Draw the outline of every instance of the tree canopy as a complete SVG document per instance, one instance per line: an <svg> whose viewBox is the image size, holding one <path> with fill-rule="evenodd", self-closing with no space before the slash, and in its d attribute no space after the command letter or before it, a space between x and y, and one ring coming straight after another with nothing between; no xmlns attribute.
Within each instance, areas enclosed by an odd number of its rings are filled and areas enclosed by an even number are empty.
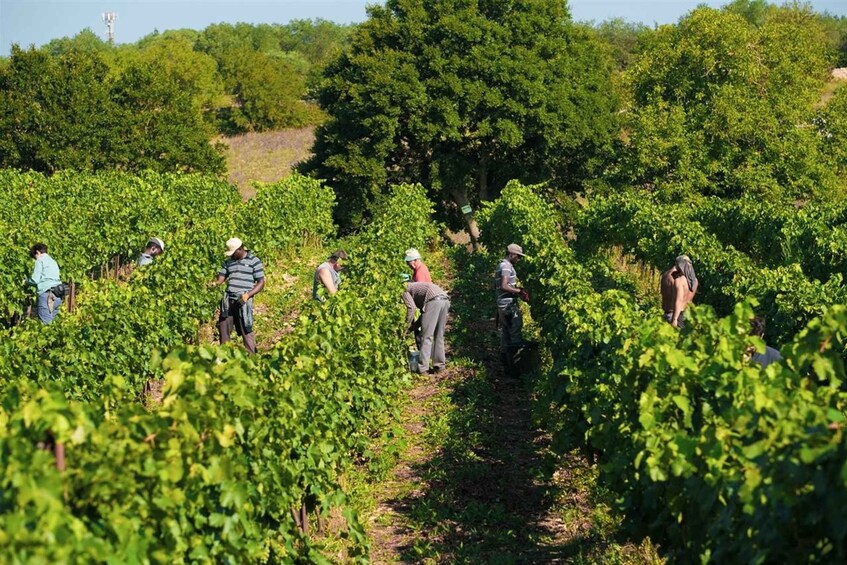
<svg viewBox="0 0 847 565"><path fill-rule="evenodd" d="M765 195L798 197L813 194L838 194L844 191L844 183L813 122L832 61L831 44L818 17L805 8L795 6L743 11L737 2L724 12L703 7L692 12L674 26L663 26L647 37L640 56L627 72L630 100L625 129L627 145L622 154L623 180L675 195L691 191L732 197L748 192Z"/></svg>
<svg viewBox="0 0 847 565"><path fill-rule="evenodd" d="M614 116L618 105L609 83L611 61L585 30L572 24L565 2L553 0L517 0L509 2L446 0L390 0L383 6L370 6L369 19L353 32L350 49L328 67L316 97L330 119L318 129L313 157L303 168L329 182L346 206L339 207L340 220L347 225L360 223L388 183L421 182L441 201L450 200L458 206L494 195L511 178L532 182L550 179L560 188L575 188L590 173L618 130Z"/></svg>
<svg viewBox="0 0 847 565"><path fill-rule="evenodd" d="M14 45L8 66L0 72L0 166L34 170L51 173L60 169L95 170L114 168L125 170L190 171L223 172L223 158L209 143L209 131L192 105L190 94L159 65L147 62L134 62L115 75L107 61L99 52L70 49L54 57L43 50L22 50Z"/></svg>

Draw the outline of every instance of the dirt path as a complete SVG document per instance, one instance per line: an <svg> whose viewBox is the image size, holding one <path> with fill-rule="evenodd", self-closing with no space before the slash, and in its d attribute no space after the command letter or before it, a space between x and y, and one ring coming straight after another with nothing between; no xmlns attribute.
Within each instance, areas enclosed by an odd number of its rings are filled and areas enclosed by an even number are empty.
<svg viewBox="0 0 847 565"><path fill-rule="evenodd" d="M438 376L422 377L409 393L410 400L401 418L409 445L388 479L376 487L376 508L366 519L372 543L371 558L375 563L412 562L571 562L575 556L593 554L607 542L595 540L594 503L586 489L591 468L577 457L557 458L549 451L549 437L533 425L531 411L532 392L529 380L510 378L503 373L499 361L497 333L487 303L487 281L456 281L452 290L449 369ZM468 272L476 259L459 250L456 254L458 272Z"/></svg>

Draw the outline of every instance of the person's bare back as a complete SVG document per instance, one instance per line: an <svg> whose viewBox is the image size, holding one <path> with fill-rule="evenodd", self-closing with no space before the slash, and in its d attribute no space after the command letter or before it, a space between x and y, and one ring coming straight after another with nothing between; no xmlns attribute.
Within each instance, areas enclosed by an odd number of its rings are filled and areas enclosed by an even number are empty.
<svg viewBox="0 0 847 565"><path fill-rule="evenodd" d="M674 327L678 327L682 320L682 315L686 307L693 298L694 292L689 289L687 280L683 273L675 266L662 274L660 286L662 298L662 307L664 314L666 320L671 323Z"/></svg>

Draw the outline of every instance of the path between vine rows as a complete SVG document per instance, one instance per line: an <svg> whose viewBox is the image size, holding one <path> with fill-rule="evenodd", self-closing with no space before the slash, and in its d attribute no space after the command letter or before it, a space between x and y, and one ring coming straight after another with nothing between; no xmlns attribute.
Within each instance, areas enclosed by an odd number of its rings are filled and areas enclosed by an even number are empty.
<svg viewBox="0 0 847 565"><path fill-rule="evenodd" d="M646 562L633 544L619 545L611 537L608 523L598 526L598 503L591 491L595 471L579 455L555 456L550 449L550 436L533 425L531 414L532 393L530 380L505 376L498 356L499 337L492 315L489 277L473 278L455 275L473 270L482 274L490 270L481 257L470 255L461 248L444 261L445 281L437 281L450 292L452 305L447 334L448 369L438 374L416 377L408 393L400 420L406 444L388 478L373 486L374 507L362 513L371 545L370 560L375 563L420 562L457 563L547 563L551 562L592 563L601 561ZM270 283L257 300L259 350L268 350L288 333L302 305L310 299L312 273L325 251L314 247L292 256L278 257L267 264ZM214 339L211 324L206 325L204 342Z"/></svg>
<svg viewBox="0 0 847 565"><path fill-rule="evenodd" d="M371 560L376 563L411 562L570 562L602 558L604 540L596 539L593 503L584 483L590 467L577 456L555 457L549 449L550 437L533 426L531 415L531 386L525 380L507 377L499 363L498 337L490 306L490 281L461 280L449 275L443 286L450 289L452 304L448 331L448 369L438 374L417 377L401 419L406 435L407 447L387 479L375 487L376 508L365 517L371 544ZM457 266L448 266L448 271L467 273L470 262L479 262L462 251L456 253ZM475 272L488 272L481 264Z"/></svg>

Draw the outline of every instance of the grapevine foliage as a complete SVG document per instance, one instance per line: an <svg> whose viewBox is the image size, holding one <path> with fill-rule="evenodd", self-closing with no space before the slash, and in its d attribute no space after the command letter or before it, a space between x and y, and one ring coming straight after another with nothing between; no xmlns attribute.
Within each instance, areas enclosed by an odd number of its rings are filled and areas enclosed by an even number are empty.
<svg viewBox="0 0 847 565"><path fill-rule="evenodd" d="M782 348L787 360L764 369L748 361L748 347L763 348L761 340L749 336L749 322L758 303L754 297L727 307L727 316L719 318L710 306L691 307L689 328L681 333L662 320L659 311L644 311L629 294L616 289L599 292L592 287L592 273L580 263L552 221L552 210L529 188L513 183L482 214L483 238L490 249L500 249L510 241L520 242L529 255L520 272L533 298L532 315L541 324L543 341L553 357L553 367L542 381L545 417L554 434L554 444L563 451L582 445L599 456L601 481L619 495L628 523L636 534L649 534L674 561L711 560L718 562L769 562L844 561L847 544L847 525L842 512L847 499L842 382L847 378L842 357L847 341L847 307L819 302L820 318L808 313L806 326ZM628 243L645 258L682 248L690 251L703 275L700 288L722 285L725 298L734 298L739 277L726 267L742 264L742 255L722 248L707 234L683 223L682 235L671 237L645 205L623 199L592 204L578 234L579 238ZM790 284L805 280L799 271Z"/></svg>
<svg viewBox="0 0 847 565"><path fill-rule="evenodd" d="M429 218L433 208L421 187L401 186L396 188L369 229L343 245L351 250L352 267L339 292L325 303L310 302L296 321L294 330L267 355L246 356L237 347L179 346L164 357L132 357L107 365L105 359L90 360L86 368L98 377L72 382L67 366L48 365L84 355L91 343L50 342L50 357L40 364L41 379L61 384L65 391L39 387L21 365L22 377L14 378L9 363L3 369L7 378L0 418L0 559L5 562L72 562L110 559L119 562L326 562L318 547L298 531L291 511L304 503L326 510L346 503L339 476L393 410L399 390L408 381L401 341L404 311L398 300L403 288L395 274L402 268L402 251L409 246L427 247L437 233ZM127 287L157 300L156 311L207 306L205 295L196 299L192 287L219 258L221 232L232 227L232 219L254 222L242 232L261 239L262 227L275 232L282 226L294 226L287 241L277 232L266 246L293 246L303 237L322 237L327 226L316 223L330 215L333 194L313 180L294 177L277 186L263 188L255 206L273 203L259 215L235 210L209 229L209 241L199 239L196 225L186 240L199 242L195 254L208 242L216 252L207 259L193 256L198 275L183 282L169 270L189 258L166 254L156 260L167 260L134 274ZM166 380L162 405L151 410L125 397L129 382L148 369ZM127 331L118 337L153 347L168 346L130 319L110 329ZM353 510L347 509L352 559L365 559L368 543ZM52 455L38 447L49 436L66 446L67 470L57 472ZM92 300L115 300L125 289L113 282L85 293ZM53 339L52 325L27 334L30 339ZM59 329L88 314L84 303L79 312L54 325ZM166 295L156 298L156 285L167 285Z"/></svg>

